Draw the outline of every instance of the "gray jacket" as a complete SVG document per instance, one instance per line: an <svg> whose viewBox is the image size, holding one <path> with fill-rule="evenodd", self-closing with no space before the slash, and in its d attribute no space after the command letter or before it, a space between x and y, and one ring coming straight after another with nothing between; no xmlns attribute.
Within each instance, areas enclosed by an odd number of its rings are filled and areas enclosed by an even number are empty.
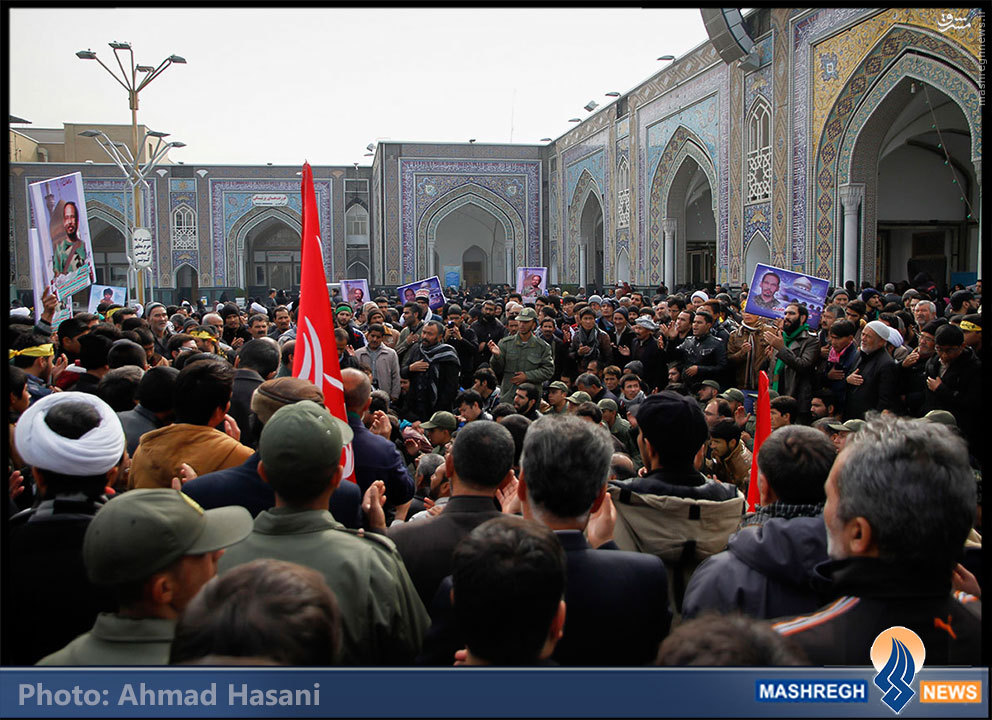
<svg viewBox="0 0 992 720"><path fill-rule="evenodd" d="M397 352L383 343L380 347L375 363L375 369L372 365L371 352L367 345L356 350L354 354L355 360L362 366L373 370L378 384L378 388L387 392L392 401L396 401L400 394L400 368Z"/></svg>

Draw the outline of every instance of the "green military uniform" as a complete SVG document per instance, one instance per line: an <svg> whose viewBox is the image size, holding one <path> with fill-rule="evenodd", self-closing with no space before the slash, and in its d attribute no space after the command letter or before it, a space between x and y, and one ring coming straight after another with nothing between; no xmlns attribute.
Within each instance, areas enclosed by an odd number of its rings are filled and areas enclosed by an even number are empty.
<svg viewBox="0 0 992 720"><path fill-rule="evenodd" d="M519 334L502 338L498 345L500 351L498 355L494 354L490 363L492 369L495 374L502 377L500 388L500 398L511 403L517 386L511 381L515 372L524 372L528 382L540 385L553 376L554 368L550 345L533 333L526 342L520 340Z"/></svg>
<svg viewBox="0 0 992 720"><path fill-rule="evenodd" d="M631 445L630 434L631 427L629 422L617 415L614 422L613 426L608 428L613 436L614 436L620 440L626 448L630 448Z"/></svg>
<svg viewBox="0 0 992 720"><path fill-rule="evenodd" d="M344 665L394 665L411 664L418 653L430 620L393 542L383 535L348 530L326 510L299 510L283 507L264 511L256 517L253 532L243 541L229 548L219 562L218 569L221 574L238 565L260 558L273 558L301 564L321 572L337 598L342 618L342 644L339 662Z"/></svg>
<svg viewBox="0 0 992 720"><path fill-rule="evenodd" d="M148 618L139 619L123 617L114 613L99 613L92 629L76 638L63 648L41 659L36 665L51 666L99 666L168 665L170 648L174 635L175 621L170 619Z"/></svg>

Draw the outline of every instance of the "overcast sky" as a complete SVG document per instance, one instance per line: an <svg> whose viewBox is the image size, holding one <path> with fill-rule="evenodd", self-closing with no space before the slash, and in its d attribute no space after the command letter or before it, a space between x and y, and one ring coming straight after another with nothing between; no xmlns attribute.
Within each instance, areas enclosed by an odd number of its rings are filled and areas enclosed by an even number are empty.
<svg viewBox="0 0 992 720"><path fill-rule="evenodd" d="M75 51L92 48L109 67L116 68L109 41L130 41L138 64L155 65L174 52L189 63L170 67L141 93L138 121L188 144L169 157L189 163L300 165L305 158L315 165L371 164L364 146L379 139L454 142L468 141L534 143L545 137L557 138L570 127L569 118L589 116L583 107L591 99L605 106L608 91L628 91L668 64L655 59L664 54L680 56L708 39L698 9L239 9L10 9L9 79L10 112L38 127L61 127L63 122L131 124L126 92L96 62L77 59Z"/></svg>

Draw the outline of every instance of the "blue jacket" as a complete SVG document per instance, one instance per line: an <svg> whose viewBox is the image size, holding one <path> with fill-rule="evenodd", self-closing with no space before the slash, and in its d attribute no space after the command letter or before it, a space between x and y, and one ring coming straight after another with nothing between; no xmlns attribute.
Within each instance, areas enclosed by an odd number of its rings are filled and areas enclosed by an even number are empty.
<svg viewBox="0 0 992 720"><path fill-rule="evenodd" d="M352 447L354 455L355 477L358 486L363 494L375 480L382 480L385 484L387 501L392 507L404 503L413 497L415 487L414 482L407 471L402 455L394 444L385 438L371 432L366 428L357 414L348 411L348 422L354 433Z"/></svg>
<svg viewBox="0 0 992 720"><path fill-rule="evenodd" d="M184 484L183 492L206 509L234 505L245 507L253 517L275 506L275 497L271 488L259 475L257 469L260 455L256 452L239 466L204 474ZM354 483L343 480L330 498L329 509L335 520L352 529L362 527L361 514L362 493Z"/></svg>

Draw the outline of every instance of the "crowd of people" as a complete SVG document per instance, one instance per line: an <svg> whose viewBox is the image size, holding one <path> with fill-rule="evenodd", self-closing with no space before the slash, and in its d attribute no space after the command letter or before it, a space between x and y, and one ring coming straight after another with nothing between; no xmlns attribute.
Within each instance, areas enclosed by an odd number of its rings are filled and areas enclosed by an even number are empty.
<svg viewBox="0 0 992 720"><path fill-rule="evenodd" d="M37 323L26 308L11 309L8 333L10 406L7 574L3 661L21 665L292 664L313 665L867 665L873 638L890 626L903 624L924 640L928 665L981 665L981 479L983 444L981 283L944 295L922 275L909 284L832 288L816 328L803 303L788 304L780 320L744 313L748 288L614 289L523 297L506 286L452 290L435 308L426 289L404 304L384 293L358 307L331 297L347 419L329 413L322 389L293 375L298 309L281 290L249 303L102 305L51 326L56 300L46 293ZM771 434L756 448L759 374L769 377ZM754 482L761 501L752 509L745 501Z"/></svg>

